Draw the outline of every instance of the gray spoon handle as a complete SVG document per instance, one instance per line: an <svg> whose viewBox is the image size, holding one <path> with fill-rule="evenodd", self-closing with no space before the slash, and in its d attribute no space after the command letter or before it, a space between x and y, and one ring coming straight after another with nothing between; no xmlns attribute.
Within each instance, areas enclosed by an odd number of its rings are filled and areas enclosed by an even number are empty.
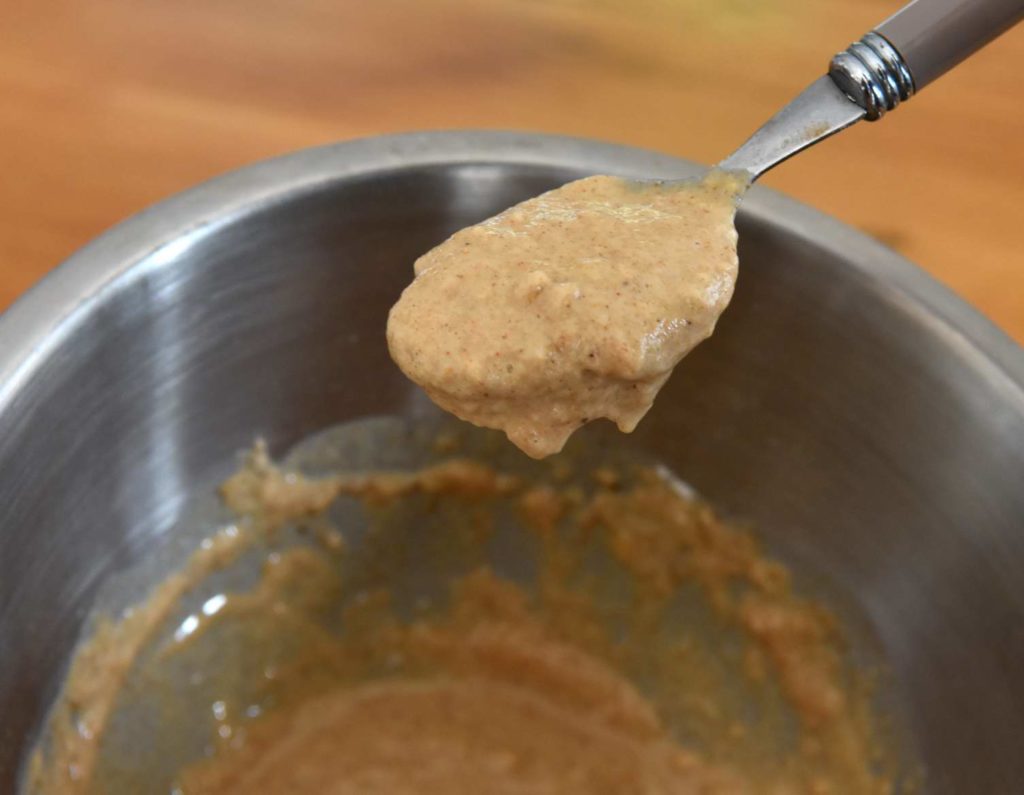
<svg viewBox="0 0 1024 795"><path fill-rule="evenodd" d="M914 0L877 27L875 31L885 39L900 53L912 76L916 90L920 90L1002 33L1024 18L1024 0Z"/></svg>
<svg viewBox="0 0 1024 795"><path fill-rule="evenodd" d="M914 0L833 59L830 65L829 75L844 93L864 109L867 120L876 120L1009 28L1024 17L1024 0Z"/></svg>
<svg viewBox="0 0 1024 795"><path fill-rule="evenodd" d="M743 145L718 165L723 169L746 172L752 181L774 166L806 148L863 119L875 121L1024 17L1024 0L915 0L832 59L827 76L818 79L754 133Z"/></svg>

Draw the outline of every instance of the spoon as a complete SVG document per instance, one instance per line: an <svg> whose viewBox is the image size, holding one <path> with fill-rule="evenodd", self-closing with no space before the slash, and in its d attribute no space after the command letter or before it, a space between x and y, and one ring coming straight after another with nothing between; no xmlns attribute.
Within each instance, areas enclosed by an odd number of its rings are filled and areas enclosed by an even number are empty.
<svg viewBox="0 0 1024 795"><path fill-rule="evenodd" d="M441 407L476 425L500 429L528 455L539 458L559 452L571 434L595 418L610 418L624 433L635 429L678 362L711 333L732 296L738 270L734 217L742 192L765 171L807 147L863 119L876 120L1021 18L1024 0L916 0L833 59L827 76L819 78L703 180L654 181L598 176L572 182L457 233L416 261L416 276L390 312L387 330L389 350L397 365Z"/></svg>
<svg viewBox="0 0 1024 795"><path fill-rule="evenodd" d="M1024 17L1024 0L914 0L831 60L828 74L819 78L757 130L746 142L717 166L722 170L746 172L750 181L802 150L864 119L875 122Z"/></svg>

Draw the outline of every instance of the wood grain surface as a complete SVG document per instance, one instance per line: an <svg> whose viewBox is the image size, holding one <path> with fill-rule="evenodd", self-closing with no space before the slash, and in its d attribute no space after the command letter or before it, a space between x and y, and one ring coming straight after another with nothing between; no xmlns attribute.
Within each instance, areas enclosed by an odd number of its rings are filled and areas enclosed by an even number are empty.
<svg viewBox="0 0 1024 795"><path fill-rule="evenodd" d="M550 131L626 142L713 163L823 70L828 57L902 5L898 0L287 0L0 0L0 309L70 253L112 224L159 199L226 170L302 147L390 131L477 127ZM1016 339L1024 342L1024 118L1020 84L1024 66L1024 26L1010 32L877 125L862 124L777 169L763 181L877 236L913 259L973 303Z"/></svg>

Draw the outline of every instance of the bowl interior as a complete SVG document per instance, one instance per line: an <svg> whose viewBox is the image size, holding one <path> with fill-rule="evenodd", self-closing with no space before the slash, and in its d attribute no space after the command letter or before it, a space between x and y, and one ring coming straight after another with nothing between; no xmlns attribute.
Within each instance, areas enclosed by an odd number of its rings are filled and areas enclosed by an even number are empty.
<svg viewBox="0 0 1024 795"><path fill-rule="evenodd" d="M368 415L430 413L433 408L389 361L383 333L387 311L410 277L413 259L457 229L591 170L536 162L525 152L521 158L389 167L320 182L280 200L255 202L148 254L120 276L45 356L0 415L0 790L14 790L18 767L45 714L100 582L134 562L174 526L190 497L225 475L257 434L277 453L318 429ZM791 230L769 211L741 215L741 275L736 297L714 336L683 363L633 437L606 437L655 455L727 513L751 521L784 556L820 578L865 616L887 657L933 792L1007 791L1024 778L1019 739L1024 733L1024 532L1024 409L1020 392L967 342L908 295L854 266L836 245Z"/></svg>

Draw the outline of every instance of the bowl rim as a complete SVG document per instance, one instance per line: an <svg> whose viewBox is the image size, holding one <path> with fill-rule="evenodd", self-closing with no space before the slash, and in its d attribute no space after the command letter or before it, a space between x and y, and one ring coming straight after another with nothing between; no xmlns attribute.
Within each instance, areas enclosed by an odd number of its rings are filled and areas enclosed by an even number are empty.
<svg viewBox="0 0 1024 795"><path fill-rule="evenodd" d="M594 173L610 173L665 178L696 176L705 167L684 159L634 147L569 136L509 131L462 130L402 133L350 140L301 150L230 171L159 202L122 221L81 248L30 288L0 318L0 418L53 350L73 332L78 322L115 287L120 277L144 260L166 262L198 237L235 218L336 181L407 168L446 165L514 164L572 169ZM743 202L743 213L839 254L847 265L868 278L883 281L890 295L960 355L966 357L1000 389L1016 394L1010 401L1024 404L1024 350L977 310L910 261L869 236L825 214L773 190L755 185Z"/></svg>

